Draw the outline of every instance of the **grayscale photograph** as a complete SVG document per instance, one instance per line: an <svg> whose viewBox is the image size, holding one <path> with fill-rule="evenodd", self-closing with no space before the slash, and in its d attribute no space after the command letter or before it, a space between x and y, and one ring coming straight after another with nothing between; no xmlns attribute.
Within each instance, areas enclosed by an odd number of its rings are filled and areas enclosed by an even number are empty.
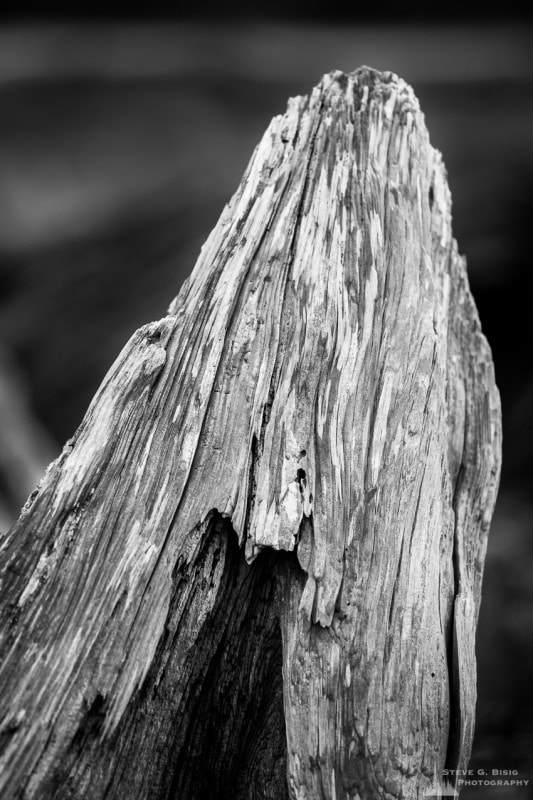
<svg viewBox="0 0 533 800"><path fill-rule="evenodd" d="M533 26L518 5L473 11L462 5L337 7L275 0L248 8L205 1L192 8L53 7L0 12L0 800L526 800L533 797L533 375L529 325L533 300L529 231L533 192Z"/></svg>

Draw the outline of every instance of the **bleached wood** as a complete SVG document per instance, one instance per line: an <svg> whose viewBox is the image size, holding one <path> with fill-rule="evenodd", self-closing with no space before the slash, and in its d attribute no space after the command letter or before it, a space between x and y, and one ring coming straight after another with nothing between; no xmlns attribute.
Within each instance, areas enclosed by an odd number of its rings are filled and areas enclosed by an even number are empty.
<svg viewBox="0 0 533 800"><path fill-rule="evenodd" d="M79 429L46 475L2 545L2 767L0 793L3 798L291 797L299 800L421 796L442 770L466 767L472 739L475 699L474 637L486 540L499 478L500 411L492 364L451 229L450 196L440 155L431 147L422 115L411 88L394 75L363 68L352 74L327 74L309 96L292 99L285 115L274 118L168 316L137 331L110 370ZM284 719L280 709L282 660Z"/></svg>

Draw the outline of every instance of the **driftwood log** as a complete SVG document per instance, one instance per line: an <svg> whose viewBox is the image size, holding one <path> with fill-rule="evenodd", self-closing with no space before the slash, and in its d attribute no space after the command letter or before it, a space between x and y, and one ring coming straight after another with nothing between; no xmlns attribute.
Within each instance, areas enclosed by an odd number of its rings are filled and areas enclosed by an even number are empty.
<svg viewBox="0 0 533 800"><path fill-rule="evenodd" d="M212 798L326 800L422 797L445 771L464 769L470 755L475 709L474 640L486 543L499 478L500 412L491 359L451 230L450 196L440 155L432 148L416 98L402 79L363 68L350 75L332 72L308 96L291 99L286 114L273 120L167 317L138 329L110 370L74 437L51 466L2 544L1 597L1 798L51 798L208 800Z"/></svg>

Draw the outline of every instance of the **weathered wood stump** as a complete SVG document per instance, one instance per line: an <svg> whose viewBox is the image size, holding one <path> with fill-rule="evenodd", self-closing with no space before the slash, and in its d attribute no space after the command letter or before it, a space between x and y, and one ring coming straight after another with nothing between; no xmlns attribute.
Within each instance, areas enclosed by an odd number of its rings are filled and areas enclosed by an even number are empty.
<svg viewBox="0 0 533 800"><path fill-rule="evenodd" d="M412 798L424 795L445 770L464 768L470 755L475 705L474 639L486 542L499 477L500 413L492 363L451 231L450 197L440 156L432 147L413 90L395 76L364 68L350 75L328 74L310 96L291 100L286 114L272 120L235 194L205 245L194 271L163 319L137 330L107 375L76 434L52 465L2 544L2 763L1 798L152 798L199 800L206 798Z"/></svg>

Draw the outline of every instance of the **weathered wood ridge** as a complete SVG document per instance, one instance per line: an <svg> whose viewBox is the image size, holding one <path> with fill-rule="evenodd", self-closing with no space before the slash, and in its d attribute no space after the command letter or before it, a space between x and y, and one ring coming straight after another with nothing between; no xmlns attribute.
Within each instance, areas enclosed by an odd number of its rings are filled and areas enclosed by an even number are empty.
<svg viewBox="0 0 533 800"><path fill-rule="evenodd" d="M465 768L471 748L475 699L474 638L486 541L499 478L500 412L490 352L483 335L451 229L450 197L440 156L430 145L422 114L411 89L399 77L363 68L352 74L330 73L309 96L291 99L286 114L272 120L237 190L202 250L196 267L163 319L137 330L110 370L73 439L47 473L2 544L1 798L201 799L206 798L347 799L422 797L443 769Z"/></svg>

